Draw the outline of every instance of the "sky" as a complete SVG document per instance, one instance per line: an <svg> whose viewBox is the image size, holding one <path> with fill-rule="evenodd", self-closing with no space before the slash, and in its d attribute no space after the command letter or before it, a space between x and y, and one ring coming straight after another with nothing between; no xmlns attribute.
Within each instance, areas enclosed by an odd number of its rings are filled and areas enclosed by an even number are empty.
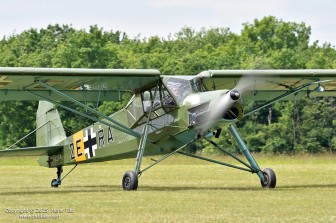
<svg viewBox="0 0 336 223"><path fill-rule="evenodd" d="M107 31L122 31L131 37L141 36L146 37L157 35L161 37L173 36L184 27L190 27L195 29L225 27L238 34L240 33L243 23L253 23L253 19L261 19L265 16L274 16L285 21L304 23L312 28L311 42L317 40L321 43L327 42L336 47L336 0L330 0L208 0L95 0L59 0L55 1L39 0L0 0L0 37L17 34L30 28L46 28L48 24L67 24L78 29L88 29L90 25L96 25Z"/></svg>

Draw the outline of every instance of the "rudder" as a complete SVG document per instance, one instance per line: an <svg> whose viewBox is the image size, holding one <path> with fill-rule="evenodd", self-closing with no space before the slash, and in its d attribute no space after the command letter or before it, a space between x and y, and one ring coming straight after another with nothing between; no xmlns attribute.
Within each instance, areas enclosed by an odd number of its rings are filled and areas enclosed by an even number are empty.
<svg viewBox="0 0 336 223"><path fill-rule="evenodd" d="M37 128L36 137L36 145L39 146L52 146L56 145L66 139L66 137L64 129L58 112L54 105L52 103L45 101L39 101L39 104L36 116L36 124Z"/></svg>

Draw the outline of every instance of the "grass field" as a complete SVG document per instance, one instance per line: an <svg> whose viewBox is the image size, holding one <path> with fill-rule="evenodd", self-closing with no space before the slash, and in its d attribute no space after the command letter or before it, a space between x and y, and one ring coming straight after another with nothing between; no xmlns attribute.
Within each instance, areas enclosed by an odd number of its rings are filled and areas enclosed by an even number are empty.
<svg viewBox="0 0 336 223"><path fill-rule="evenodd" d="M273 190L265 190L261 188L257 176L244 172L179 156L173 158L144 173L139 180L139 190L134 192L123 192L121 186L121 179L124 172L133 168L134 160L127 160L85 165L81 165L63 181L62 185L56 189L50 187L50 180L56 176L56 170L37 166L33 158L6 159L0 158L0 222L336 222L336 155L331 155L298 157L278 156L273 157L261 156L255 157L262 168L273 168L277 175L277 187ZM36 215L36 211L48 211L48 214L60 218L46 220L20 219L20 213L7 213L32 210ZM144 165L151 163L150 159L145 159ZM64 172L68 171L71 167L65 167ZM50 213L54 210L62 213ZM220 160L227 161L225 156Z"/></svg>

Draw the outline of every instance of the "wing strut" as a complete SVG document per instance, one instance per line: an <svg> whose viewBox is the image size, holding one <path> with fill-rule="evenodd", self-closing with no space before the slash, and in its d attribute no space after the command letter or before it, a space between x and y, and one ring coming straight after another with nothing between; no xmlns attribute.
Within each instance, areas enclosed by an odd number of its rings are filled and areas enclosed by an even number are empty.
<svg viewBox="0 0 336 223"><path fill-rule="evenodd" d="M110 127L118 130L125 133L133 136L136 137L140 138L140 134L138 135L133 135L133 133L131 132L127 132L123 129L117 126L116 126L104 121L93 117L78 111L76 111L76 110L63 105L62 104L55 101L49 99L45 97L34 92L32 92L28 90L25 90L28 92L44 100L49 101L49 102L54 104L58 106L75 114L77 114L84 117L89 119L95 122L98 122L102 124L106 125Z"/></svg>
<svg viewBox="0 0 336 223"><path fill-rule="evenodd" d="M101 117L112 123L116 124L114 125L113 125L107 122L90 116L81 112L79 112L73 109L63 105L55 101L48 99L48 98L26 89L25 90L30 93L41 98L59 106L69 111L74 113L85 117L94 121L98 122L116 129L120 131L138 138L141 138L141 134L135 131L115 120L82 103L71 97L55 89L43 82L39 81L37 82L46 88L64 97L78 105Z"/></svg>
<svg viewBox="0 0 336 223"><path fill-rule="evenodd" d="M319 85L322 83L326 82L330 82L330 80L324 80L322 81L312 82L305 84L301 86L288 91L285 93L271 100L256 108L254 108L244 114L244 116L250 115L251 114L257 111L275 103L276 102L282 99L297 93L302 90L308 87L316 84Z"/></svg>
<svg viewBox="0 0 336 223"><path fill-rule="evenodd" d="M148 127L150 119L154 105L154 101L159 90L159 83L161 82L158 82L156 86L154 96L152 101L151 99L151 104L146 123L144 127L143 131L138 148L138 151L136 159L136 164L134 170L136 171L134 171L137 175L140 173L140 169L144 152L145 149L148 132Z"/></svg>
<svg viewBox="0 0 336 223"><path fill-rule="evenodd" d="M89 110L91 112L106 119L111 122L115 124L128 131L132 132L136 134L139 134L128 127L105 115L90 107L69 96L56 89L55 89L47 84L41 81L39 81L37 82L46 88L68 99L78 105L84 108Z"/></svg>

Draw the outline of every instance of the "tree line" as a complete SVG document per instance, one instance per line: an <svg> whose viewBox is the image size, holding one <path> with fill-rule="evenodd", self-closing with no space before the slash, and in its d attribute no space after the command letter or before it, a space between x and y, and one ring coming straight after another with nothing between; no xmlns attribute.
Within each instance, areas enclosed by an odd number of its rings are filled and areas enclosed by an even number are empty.
<svg viewBox="0 0 336 223"><path fill-rule="evenodd" d="M310 42L311 28L303 23L288 22L269 16L243 25L240 34L232 33L229 28L216 28L196 30L186 27L167 37L130 37L122 31L106 31L95 25L86 30L77 30L68 25L50 25L46 28L27 30L21 33L5 37L0 41L0 66L9 67L120 68L144 68L159 69L163 74L186 75L194 75L202 71L212 69L319 69L336 68L336 49L328 43ZM299 101L279 102L269 108L265 108L246 118L237 124L241 134L252 151L256 152L288 154L299 153L336 152L336 99L332 97L322 98L312 98L306 97ZM35 128L35 114L37 107L37 102L1 102L0 148L6 148ZM89 125L90 121L60 109L61 116L64 126L70 133ZM124 106L130 95L126 95L122 102L105 102L97 109L106 114L111 114ZM231 145L231 138L228 133L223 133L219 142L226 147L231 147L232 152L238 149ZM20 143L20 146L34 146L36 140L32 137ZM214 153L211 147L206 144L201 144L204 153ZM250 101L249 106L256 105Z"/></svg>

